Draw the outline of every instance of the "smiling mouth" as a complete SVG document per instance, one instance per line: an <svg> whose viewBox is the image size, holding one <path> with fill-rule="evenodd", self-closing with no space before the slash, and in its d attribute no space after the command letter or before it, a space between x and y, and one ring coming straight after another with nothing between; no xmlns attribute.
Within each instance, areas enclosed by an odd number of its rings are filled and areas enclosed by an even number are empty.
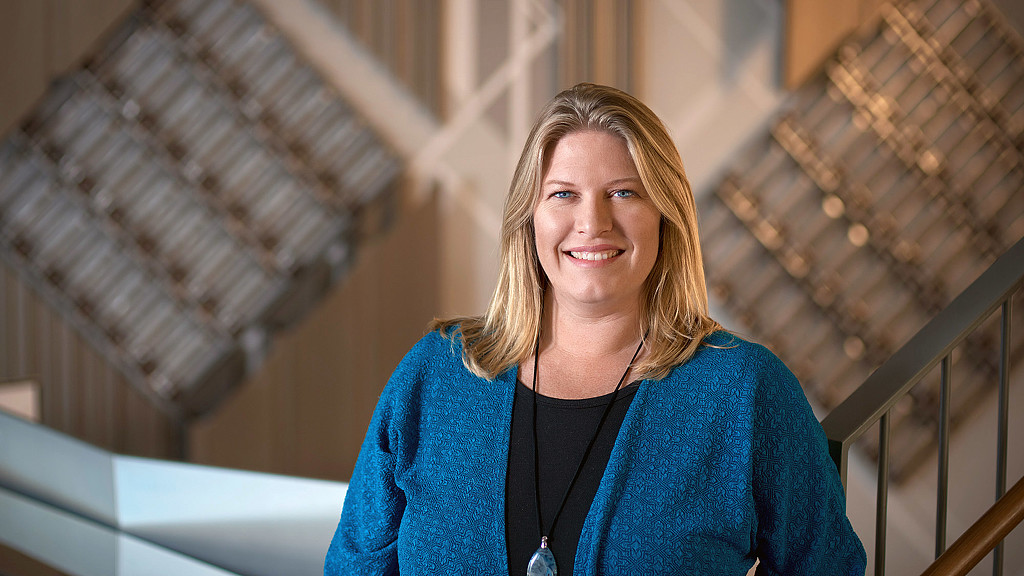
<svg viewBox="0 0 1024 576"><path fill-rule="evenodd" d="M608 250L606 251L593 252L589 251L572 251L568 252L571 257L581 260L596 261L606 260L625 252L622 250Z"/></svg>

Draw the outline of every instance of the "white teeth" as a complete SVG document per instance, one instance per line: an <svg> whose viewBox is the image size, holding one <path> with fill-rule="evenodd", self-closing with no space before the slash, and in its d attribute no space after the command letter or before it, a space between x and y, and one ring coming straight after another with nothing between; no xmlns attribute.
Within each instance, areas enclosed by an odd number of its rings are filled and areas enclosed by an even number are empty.
<svg viewBox="0 0 1024 576"><path fill-rule="evenodd" d="M621 253L621 250L610 250L612 251L596 252L582 252L572 251L570 252L571 256L577 259L592 261L596 261L605 260Z"/></svg>

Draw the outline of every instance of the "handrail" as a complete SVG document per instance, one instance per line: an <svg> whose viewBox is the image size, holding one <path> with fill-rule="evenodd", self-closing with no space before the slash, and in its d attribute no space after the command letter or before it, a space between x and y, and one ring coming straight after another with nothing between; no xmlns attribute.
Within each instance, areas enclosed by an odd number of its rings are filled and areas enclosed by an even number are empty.
<svg viewBox="0 0 1024 576"><path fill-rule="evenodd" d="M987 555L1004 538L1019 524L1024 520L1024 478L1022 478L936 560L920 576L964 576Z"/></svg>
<svg viewBox="0 0 1024 576"><path fill-rule="evenodd" d="M885 576L890 424L892 408L935 366L942 364L940 397L938 490L936 528L936 558L945 553L948 473L948 429L950 422L948 403L950 388L952 351L959 345L998 309L1002 309L1002 327L998 386L999 408L996 454L996 499L1004 497L1007 453L1006 435L1010 361L1010 331L1013 295L1024 285L1024 239L1021 239L1001 256L947 307L940 312L891 357L869 376L867 380L822 421L832 457L838 467L841 480L846 485L849 449L852 444L877 422L879 426L879 446L875 533L875 576ZM1002 575L1003 547L998 541L994 546L994 574Z"/></svg>
<svg viewBox="0 0 1024 576"><path fill-rule="evenodd" d="M899 350L870 375L868 379L822 421L833 459L838 465L844 486L846 482L848 454L850 446L884 415L933 368L1024 284L1024 238L1015 244L1001 256L975 281L927 324Z"/></svg>

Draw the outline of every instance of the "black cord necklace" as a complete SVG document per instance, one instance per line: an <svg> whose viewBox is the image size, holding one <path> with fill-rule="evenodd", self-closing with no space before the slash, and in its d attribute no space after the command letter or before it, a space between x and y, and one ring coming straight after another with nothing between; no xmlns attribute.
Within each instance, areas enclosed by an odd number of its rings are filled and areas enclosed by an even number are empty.
<svg viewBox="0 0 1024 576"><path fill-rule="evenodd" d="M541 536L541 545L529 560L526 576L557 576L557 564L553 554L548 546L549 535L553 533L559 517L610 412L620 389L643 345L642 339L614 390L610 399L603 412L596 429L588 444L573 476L564 494L552 520L550 528L546 535L543 528L539 483L539 458L537 426L537 389L539 349L539 337L535 347L534 369L532 386L533 394L533 429L535 492L539 532Z"/></svg>

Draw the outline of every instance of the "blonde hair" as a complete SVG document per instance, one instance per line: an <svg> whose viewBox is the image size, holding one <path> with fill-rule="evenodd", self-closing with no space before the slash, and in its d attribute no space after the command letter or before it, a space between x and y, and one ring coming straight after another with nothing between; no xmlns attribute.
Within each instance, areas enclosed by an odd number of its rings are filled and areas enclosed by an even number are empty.
<svg viewBox="0 0 1024 576"><path fill-rule="evenodd" d="M645 335L649 352L634 368L634 374L658 380L692 357L706 336L722 327L710 318L694 198L678 152L662 122L646 105L625 92L606 86L582 83L560 93L544 108L529 135L515 171L504 206L500 242L500 269L498 282L485 315L436 320L430 325L454 341L462 340L464 365L476 375L490 379L530 357L540 334L544 292L547 281L537 256L532 217L539 193L545 156L561 138L571 133L590 130L604 131L623 138L651 201L661 214L660 247L656 262L643 287L640 317L641 333Z"/></svg>

